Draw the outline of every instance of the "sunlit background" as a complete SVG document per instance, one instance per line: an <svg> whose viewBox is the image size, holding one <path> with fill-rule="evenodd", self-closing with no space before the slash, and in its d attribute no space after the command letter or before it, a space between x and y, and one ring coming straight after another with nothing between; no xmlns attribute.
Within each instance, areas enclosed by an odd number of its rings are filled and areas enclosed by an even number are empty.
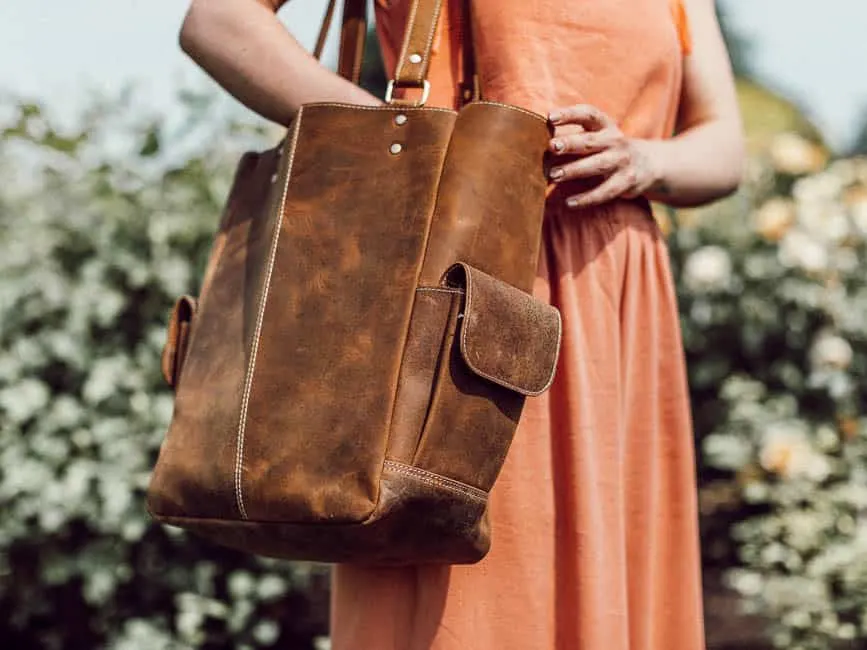
<svg viewBox="0 0 867 650"><path fill-rule="evenodd" d="M278 132L225 96L180 52L176 40L186 4L181 0L6 1L0 5L0 645L9 649L327 648L327 577L322 567L258 561L152 526L143 510L142 493L170 412L172 396L160 380L159 363L167 309L177 295L194 291L236 160L244 148L270 146ZM700 211L655 210L670 240L681 307L696 426L709 649L714 650L817 650L867 647L867 259L867 127L867 3L860 0L727 0L719 5L738 80L750 154L746 183L735 197ZM312 47L325 0L293 0L280 14L304 45ZM376 58L367 67L366 80L377 80ZM324 60L333 64L336 44L332 37Z"/></svg>

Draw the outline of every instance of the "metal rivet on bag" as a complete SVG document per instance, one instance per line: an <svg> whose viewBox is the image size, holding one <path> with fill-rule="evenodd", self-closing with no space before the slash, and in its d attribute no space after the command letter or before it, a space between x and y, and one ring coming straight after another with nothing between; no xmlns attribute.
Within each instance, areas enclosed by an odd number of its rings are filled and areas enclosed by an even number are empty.
<svg viewBox="0 0 867 650"><path fill-rule="evenodd" d="M399 126L406 124L408 117L404 114L397 114L394 119L395 124Z"/></svg>
<svg viewBox="0 0 867 650"><path fill-rule="evenodd" d="M389 150L391 154L398 154L402 151L403 147L400 143L391 143Z"/></svg>
<svg viewBox="0 0 867 650"><path fill-rule="evenodd" d="M271 176L270 181L272 184L275 183L278 177L278 173L276 172Z"/></svg>
<svg viewBox="0 0 867 650"><path fill-rule="evenodd" d="M421 55L417 53L414 53L409 56L409 62L413 64L417 64L421 62L423 60L422 59Z"/></svg>

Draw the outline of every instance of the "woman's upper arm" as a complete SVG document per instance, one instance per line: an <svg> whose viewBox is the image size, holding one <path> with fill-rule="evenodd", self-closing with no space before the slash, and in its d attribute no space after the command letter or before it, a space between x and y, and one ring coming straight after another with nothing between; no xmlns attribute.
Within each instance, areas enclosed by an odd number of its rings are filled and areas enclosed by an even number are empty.
<svg viewBox="0 0 867 650"><path fill-rule="evenodd" d="M678 121L678 130L682 131L709 121L723 121L731 123L734 137L741 137L740 113L731 64L716 14L714 0L683 0L689 21L692 40L691 52L684 59L684 75Z"/></svg>
<svg viewBox="0 0 867 650"><path fill-rule="evenodd" d="M288 0L254 0L261 4L272 9L276 13L282 6L288 2Z"/></svg>
<svg viewBox="0 0 867 650"><path fill-rule="evenodd" d="M188 4L191 11L208 11L213 10L217 11L224 10L227 5L244 5L257 4L276 12L285 4L290 0L194 0L190 0Z"/></svg>
<svg viewBox="0 0 867 650"><path fill-rule="evenodd" d="M197 43L204 39L210 38L215 26L236 24L247 15L251 7L262 8L275 13L289 0L189 0L187 11L181 26L180 35L180 45L183 50L190 53L196 49Z"/></svg>

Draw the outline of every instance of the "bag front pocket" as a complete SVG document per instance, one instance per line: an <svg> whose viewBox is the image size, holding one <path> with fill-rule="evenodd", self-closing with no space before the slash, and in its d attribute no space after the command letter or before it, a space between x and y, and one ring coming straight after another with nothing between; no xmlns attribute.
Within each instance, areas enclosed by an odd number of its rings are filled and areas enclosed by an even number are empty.
<svg viewBox="0 0 867 650"><path fill-rule="evenodd" d="M459 309L452 309L441 350L433 394L412 465L486 491L490 490L501 469L518 423L525 397L543 393L552 383L559 353L561 326L559 311L529 295L468 265L458 263L445 274L445 287L459 290Z"/></svg>

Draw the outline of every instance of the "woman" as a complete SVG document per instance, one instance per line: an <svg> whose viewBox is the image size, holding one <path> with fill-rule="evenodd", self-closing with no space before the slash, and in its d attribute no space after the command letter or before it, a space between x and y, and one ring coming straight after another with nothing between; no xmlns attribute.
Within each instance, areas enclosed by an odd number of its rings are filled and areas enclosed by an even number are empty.
<svg viewBox="0 0 867 650"><path fill-rule="evenodd" d="M677 312L665 243L651 217L646 198L680 206L699 205L727 195L738 186L742 162L741 128L732 75L711 0L472 0L476 55L485 97L547 114L555 129L550 148L554 160L535 294L559 306L565 322L561 363L555 385L546 395L529 401L490 505L495 538L489 556L478 565L378 570L339 566L334 577L332 636L334 650L699 650L704 647L693 443ZM326 70L307 54L274 17L282 0L194 0L181 32L182 47L216 80L250 108L285 125L302 103L329 100L378 105L381 101ZM453 105L459 76L454 55L460 48L459 2L451 2L440 20L431 64L432 104ZM411 0L376 0L377 22L386 67L394 66Z"/></svg>

